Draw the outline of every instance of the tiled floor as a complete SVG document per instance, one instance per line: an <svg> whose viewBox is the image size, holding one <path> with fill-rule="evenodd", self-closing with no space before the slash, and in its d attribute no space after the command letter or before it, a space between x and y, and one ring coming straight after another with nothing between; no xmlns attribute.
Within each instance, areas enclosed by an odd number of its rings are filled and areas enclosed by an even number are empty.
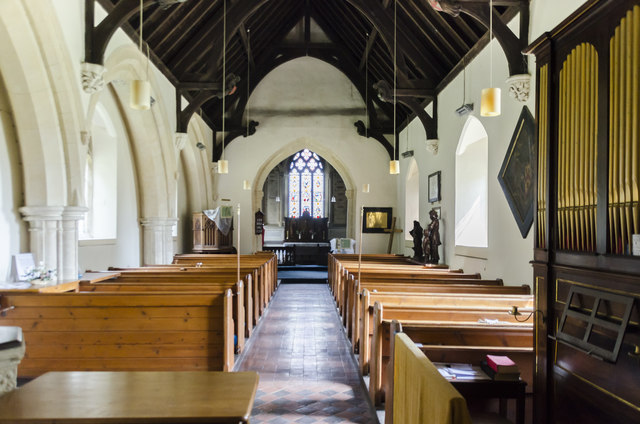
<svg viewBox="0 0 640 424"><path fill-rule="evenodd" d="M326 284L281 284L272 300L267 313L261 321L237 367L237 371L254 370L260 373L260 381L251 419L251 424L264 423L278 424L293 423L378 423L360 383L359 375L338 317L333 299Z"/></svg>

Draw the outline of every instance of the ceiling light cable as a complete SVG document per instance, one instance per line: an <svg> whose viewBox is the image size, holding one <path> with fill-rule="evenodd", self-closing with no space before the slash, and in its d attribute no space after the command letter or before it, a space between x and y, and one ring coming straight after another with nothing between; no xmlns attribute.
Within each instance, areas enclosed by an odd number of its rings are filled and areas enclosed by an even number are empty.
<svg viewBox="0 0 640 424"><path fill-rule="evenodd" d="M246 106L246 114L247 138L249 135L250 120L249 113L249 106L250 84L250 59L251 55L250 38L250 29L247 29L247 83Z"/></svg>
<svg viewBox="0 0 640 424"><path fill-rule="evenodd" d="M224 160L225 146L225 110L226 88L226 0L223 0L223 59L222 82L222 157Z"/></svg>

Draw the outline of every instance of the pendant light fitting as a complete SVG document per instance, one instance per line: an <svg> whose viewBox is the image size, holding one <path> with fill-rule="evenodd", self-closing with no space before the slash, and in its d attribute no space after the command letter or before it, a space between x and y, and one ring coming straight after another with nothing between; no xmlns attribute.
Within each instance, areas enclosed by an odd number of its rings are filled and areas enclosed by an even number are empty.
<svg viewBox="0 0 640 424"><path fill-rule="evenodd" d="M149 48L147 44L146 79L131 80L130 89L130 107L137 110L148 110L151 106L151 101L149 75ZM142 46L143 42L143 0L140 0L139 29L139 50L144 55Z"/></svg>
<svg viewBox="0 0 640 424"><path fill-rule="evenodd" d="M396 160L396 144L397 140L396 133L397 129L396 124L397 92L397 16L397 0L394 0L394 38L393 61L393 111L393 157L389 164L389 172L392 176L400 173L400 167L399 160Z"/></svg>
<svg viewBox="0 0 640 424"><path fill-rule="evenodd" d="M223 60L222 83L222 134L221 132L222 140L222 152L221 157L218 162L218 174L228 174L228 161L224 159L225 149L225 122L226 78L226 0L223 0Z"/></svg>
<svg viewBox="0 0 640 424"><path fill-rule="evenodd" d="M488 88L484 88L481 93L481 116L486 117L493 117L501 115L501 89L496 87L490 87ZM490 0L489 4L490 26L489 24L490 68L490 86L493 86L493 45L492 40L493 36L492 32L493 12L493 0Z"/></svg>

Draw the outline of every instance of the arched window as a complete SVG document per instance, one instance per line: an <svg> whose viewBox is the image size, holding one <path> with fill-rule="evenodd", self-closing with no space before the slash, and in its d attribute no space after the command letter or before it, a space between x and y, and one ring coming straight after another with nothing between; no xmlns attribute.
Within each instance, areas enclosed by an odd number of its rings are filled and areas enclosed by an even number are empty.
<svg viewBox="0 0 640 424"><path fill-rule="evenodd" d="M322 161L319 156L308 149L304 149L294 155L289 166L289 217L293 218L302 216L306 212L312 216L319 218L324 217L324 174Z"/></svg>
<svg viewBox="0 0 640 424"><path fill-rule="evenodd" d="M84 240L91 239L115 239L117 235L117 206L118 180L117 133L107 99L107 104L100 100L96 105L91 128L91 140L88 148L85 167L84 184L84 195L89 209L84 223L80 225L80 239Z"/></svg>
<svg viewBox="0 0 640 424"><path fill-rule="evenodd" d="M465 124L458 145L456 153L455 184L455 245L479 248L488 248L488 136L481 122L477 118L470 116Z"/></svg>

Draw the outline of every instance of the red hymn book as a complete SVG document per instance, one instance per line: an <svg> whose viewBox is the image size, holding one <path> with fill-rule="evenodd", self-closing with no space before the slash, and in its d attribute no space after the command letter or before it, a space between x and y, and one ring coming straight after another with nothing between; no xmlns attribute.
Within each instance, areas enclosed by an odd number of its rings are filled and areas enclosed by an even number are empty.
<svg viewBox="0 0 640 424"><path fill-rule="evenodd" d="M490 355L486 355L487 365L497 373L502 373L517 372L519 371L517 366L510 358L506 356Z"/></svg>

